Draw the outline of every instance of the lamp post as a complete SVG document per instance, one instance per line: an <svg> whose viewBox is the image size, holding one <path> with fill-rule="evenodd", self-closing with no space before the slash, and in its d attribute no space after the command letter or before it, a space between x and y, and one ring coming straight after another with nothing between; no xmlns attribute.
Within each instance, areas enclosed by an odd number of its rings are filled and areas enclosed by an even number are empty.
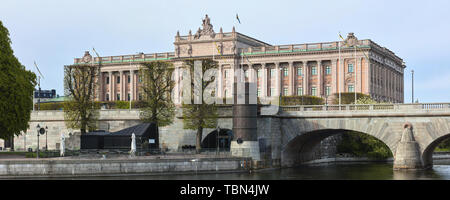
<svg viewBox="0 0 450 200"><path fill-rule="evenodd" d="M48 136L47 132L48 134L48 128L46 125L45 130L46 140L46 144L45 151L49 150L48 149L48 142L47 137L48 139L47 134Z"/></svg>
<svg viewBox="0 0 450 200"><path fill-rule="evenodd" d="M217 154L219 154L220 150L219 145L220 131L220 126L217 126L217 145L216 143L217 149Z"/></svg>
<svg viewBox="0 0 450 200"><path fill-rule="evenodd" d="M40 125L38 124L36 128L37 128L37 157L35 158L39 159L39 141L40 129Z"/></svg>

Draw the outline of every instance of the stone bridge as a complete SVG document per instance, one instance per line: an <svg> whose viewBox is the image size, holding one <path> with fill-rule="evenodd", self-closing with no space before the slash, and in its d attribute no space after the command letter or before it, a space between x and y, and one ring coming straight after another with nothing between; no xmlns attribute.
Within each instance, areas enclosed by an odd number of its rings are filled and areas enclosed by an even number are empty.
<svg viewBox="0 0 450 200"><path fill-rule="evenodd" d="M435 103L433 104L390 104L330 106L293 106L281 107L279 112L275 115L264 116L264 112L262 112L261 120L258 120L258 136L271 136L272 150L272 160L280 160L282 166L292 166L313 159L313 149L320 141L329 136L347 131L355 131L373 136L386 144L394 156L394 169L412 169L433 167L432 154L436 146L442 141L450 137L450 103Z"/></svg>
<svg viewBox="0 0 450 200"><path fill-rule="evenodd" d="M271 107L263 106L257 119L257 136L260 154L252 157L256 160L262 160L277 166L291 166L314 159L314 148L324 139L330 136L348 131L355 131L376 137L388 146L394 156L394 168L427 168L432 167L432 152L439 143L450 136L450 103L435 103L433 104L396 104L325 106L301 106ZM35 149L37 144L35 128L38 124L48 126L48 149L57 149L59 145L59 140L61 133L67 134L76 132L65 127L63 111L34 111L31 116L30 128L25 134L15 137L14 144L16 149L27 148L31 147ZM184 129L179 108L173 124L160 129L160 147L179 151L183 145L195 145L195 131ZM101 110L99 124L100 129L114 131L129 127L140 123L138 110ZM231 105L219 107L219 124L221 128L232 129L233 125ZM205 138L215 130L206 128L202 137ZM46 137L40 137L40 149L46 145Z"/></svg>

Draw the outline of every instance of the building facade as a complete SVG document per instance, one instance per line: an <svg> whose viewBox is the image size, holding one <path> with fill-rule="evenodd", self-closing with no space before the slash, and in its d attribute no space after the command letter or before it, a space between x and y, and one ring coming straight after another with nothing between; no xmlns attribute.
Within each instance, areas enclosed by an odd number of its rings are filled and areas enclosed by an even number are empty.
<svg viewBox="0 0 450 200"><path fill-rule="evenodd" d="M263 97L277 96L282 95L287 96L308 95L321 97L330 100L333 94L341 92L358 92L370 95L375 100L396 103L404 103L404 73L405 65L402 59L397 56L390 50L377 44L369 39L358 40L353 33L349 33L345 41L339 41L319 43L279 45L272 45L235 31L234 26L232 32L223 32L221 27L217 34L210 22L210 18L206 15L201 27L194 35L190 30L188 35L182 36L177 32L174 43L174 52L126 55L103 57L94 57L88 52L81 58L74 58L74 65L83 64L91 64L95 66L100 66L99 85L96 98L101 101L132 100L139 100L142 96L139 91L139 63L160 60L172 62L175 68L176 86L175 98L177 103L181 103L182 76L181 72L185 59L200 58L211 58L218 62L217 96L222 97L230 97L232 93L232 84L235 80L235 69L243 69L245 80L256 83L258 96Z"/></svg>

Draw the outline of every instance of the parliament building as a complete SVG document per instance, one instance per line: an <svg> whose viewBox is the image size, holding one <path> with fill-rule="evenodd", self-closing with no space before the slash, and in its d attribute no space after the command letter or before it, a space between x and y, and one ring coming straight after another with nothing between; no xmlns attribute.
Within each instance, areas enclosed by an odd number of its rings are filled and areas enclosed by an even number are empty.
<svg viewBox="0 0 450 200"><path fill-rule="evenodd" d="M213 59L218 62L218 71L217 96L222 97L230 97L232 93L232 84L235 80L234 75L236 69L243 69L245 74L245 80L257 84L257 95L261 97L308 95L320 97L329 100L337 92L355 92L367 94L377 101L385 101L395 103L404 103L404 73L405 65L402 59L388 49L377 44L369 39L359 40L353 33L349 33L345 39L331 42L300 44L272 45L238 32L233 28L231 32L223 32L221 27L216 33L211 23L207 14L201 26L194 35L190 30L188 35L181 35L177 31L174 41L174 51L162 53L122 55L117 56L97 57L92 55L87 51L83 57L74 59L74 65L83 64L92 64L96 66L101 66L96 97L98 101L137 100L143 97L139 92L140 83L138 74L140 63L161 60L173 63L177 83L175 87L175 98L177 103L181 103L182 77L180 71L186 59L205 58ZM251 67L255 73L247 73Z"/></svg>

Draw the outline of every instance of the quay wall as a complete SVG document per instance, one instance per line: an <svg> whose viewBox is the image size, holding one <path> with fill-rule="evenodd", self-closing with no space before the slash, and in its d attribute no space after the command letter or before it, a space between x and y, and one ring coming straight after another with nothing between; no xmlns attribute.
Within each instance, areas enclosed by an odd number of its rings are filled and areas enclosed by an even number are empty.
<svg viewBox="0 0 450 200"><path fill-rule="evenodd" d="M0 178L4 178L10 176L81 176L85 175L87 176L123 174L146 174L171 173L179 173L233 171L246 171L245 166L250 162L250 158L199 158L195 160L187 159L97 159L92 159L81 160L83 159L63 160L46 159L36 160L29 159L21 160L0 160Z"/></svg>

